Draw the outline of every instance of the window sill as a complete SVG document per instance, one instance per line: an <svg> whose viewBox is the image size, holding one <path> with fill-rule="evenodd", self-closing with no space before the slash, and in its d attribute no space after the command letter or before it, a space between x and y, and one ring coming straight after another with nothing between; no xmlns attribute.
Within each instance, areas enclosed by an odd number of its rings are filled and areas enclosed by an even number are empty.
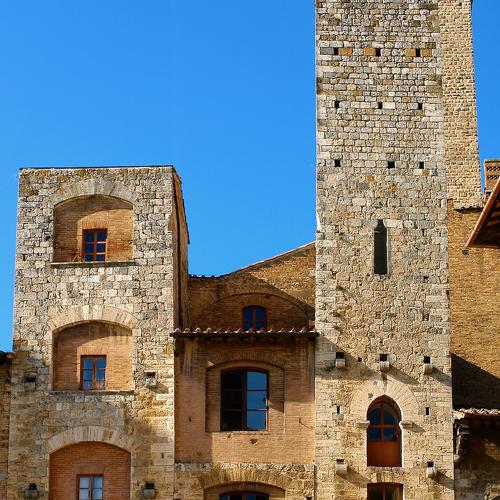
<svg viewBox="0 0 500 500"><path fill-rule="evenodd" d="M211 434L228 435L236 434L239 435L268 435L272 432L269 430L259 430L255 431L206 431Z"/></svg>
<svg viewBox="0 0 500 500"><path fill-rule="evenodd" d="M87 262L83 261L75 262L50 262L51 267L56 268L63 268L61 269L70 268L76 268L81 267L85 268L114 267L124 267L137 265L136 260L127 260L123 261L99 261Z"/></svg>
<svg viewBox="0 0 500 500"><path fill-rule="evenodd" d="M136 392L132 389L128 390L67 390L50 390L49 394L54 396L61 395L86 396L92 396L115 395L121 395L125 396L132 395Z"/></svg>

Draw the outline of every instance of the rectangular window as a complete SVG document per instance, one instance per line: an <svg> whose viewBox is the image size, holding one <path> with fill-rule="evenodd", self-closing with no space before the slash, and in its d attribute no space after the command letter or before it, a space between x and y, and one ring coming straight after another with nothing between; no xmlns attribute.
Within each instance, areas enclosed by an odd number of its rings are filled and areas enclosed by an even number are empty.
<svg viewBox="0 0 500 500"><path fill-rule="evenodd" d="M83 260L87 262L93 262L104 261L106 260L107 244L107 229L90 229L88 230L84 230L83 235Z"/></svg>
<svg viewBox="0 0 500 500"><path fill-rule="evenodd" d="M83 475L78 477L78 495L77 500L103 500L103 475Z"/></svg>
<svg viewBox="0 0 500 500"><path fill-rule="evenodd" d="M106 367L106 356L81 356L81 385L83 390L101 390L105 389Z"/></svg>
<svg viewBox="0 0 500 500"><path fill-rule="evenodd" d="M268 373L248 370L234 370L221 373L221 431L247 431L266 430L267 426L268 394Z"/></svg>

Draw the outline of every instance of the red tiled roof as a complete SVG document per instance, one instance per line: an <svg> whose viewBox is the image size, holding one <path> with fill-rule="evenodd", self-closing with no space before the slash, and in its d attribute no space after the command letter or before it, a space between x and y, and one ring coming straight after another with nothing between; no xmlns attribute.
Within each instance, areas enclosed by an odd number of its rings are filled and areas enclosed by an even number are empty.
<svg viewBox="0 0 500 500"><path fill-rule="evenodd" d="M496 183L490 196L466 244L467 247L486 248L500 248L500 177Z"/></svg>
<svg viewBox="0 0 500 500"><path fill-rule="evenodd" d="M500 417L500 409L471 408L464 408L454 411L456 418L477 417Z"/></svg>
<svg viewBox="0 0 500 500"><path fill-rule="evenodd" d="M278 336L283 337L317 337L318 333L314 329L310 330L306 328L298 329L285 329L275 330L271 329L267 330L247 330L239 329L235 330L231 329L216 329L208 328L203 330L199 328L191 330L190 328L182 330L177 328L171 335L173 337L178 338L207 337L213 336L224 337L244 337L248 336L263 337L274 337Z"/></svg>

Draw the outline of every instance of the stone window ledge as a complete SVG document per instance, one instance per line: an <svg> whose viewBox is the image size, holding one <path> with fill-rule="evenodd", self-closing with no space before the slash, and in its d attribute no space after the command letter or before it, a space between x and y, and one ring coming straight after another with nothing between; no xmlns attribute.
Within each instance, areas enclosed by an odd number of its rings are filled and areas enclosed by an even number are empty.
<svg viewBox="0 0 500 500"><path fill-rule="evenodd" d="M235 434L237 435L254 436L267 436L271 434L270 430L265 431L259 430L261 431L205 431L210 434L215 434L227 436ZM274 435L277 432L273 432Z"/></svg>
<svg viewBox="0 0 500 500"><path fill-rule="evenodd" d="M94 397L114 395L121 396L135 395L135 390L104 390L94 391L72 390L50 390L48 394L55 396L83 396L87 397L90 396Z"/></svg>
<svg viewBox="0 0 500 500"><path fill-rule="evenodd" d="M121 267L136 266L137 262L134 260L128 260L124 261L114 261L92 262L86 262L82 261L78 262L50 262L51 267L56 268L60 268L64 269L69 268L92 268Z"/></svg>

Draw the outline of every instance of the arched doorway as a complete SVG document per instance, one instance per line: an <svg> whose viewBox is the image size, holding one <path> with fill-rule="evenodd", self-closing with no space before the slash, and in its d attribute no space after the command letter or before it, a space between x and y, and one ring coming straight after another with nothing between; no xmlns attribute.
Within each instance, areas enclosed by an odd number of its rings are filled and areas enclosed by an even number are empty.
<svg viewBox="0 0 500 500"><path fill-rule="evenodd" d="M392 467L400 467L402 463L401 454L401 432L399 424L401 420L401 414L396 404L391 400L387 398L381 398L372 403L368 410L367 418L370 423L367 432L367 466Z"/></svg>

